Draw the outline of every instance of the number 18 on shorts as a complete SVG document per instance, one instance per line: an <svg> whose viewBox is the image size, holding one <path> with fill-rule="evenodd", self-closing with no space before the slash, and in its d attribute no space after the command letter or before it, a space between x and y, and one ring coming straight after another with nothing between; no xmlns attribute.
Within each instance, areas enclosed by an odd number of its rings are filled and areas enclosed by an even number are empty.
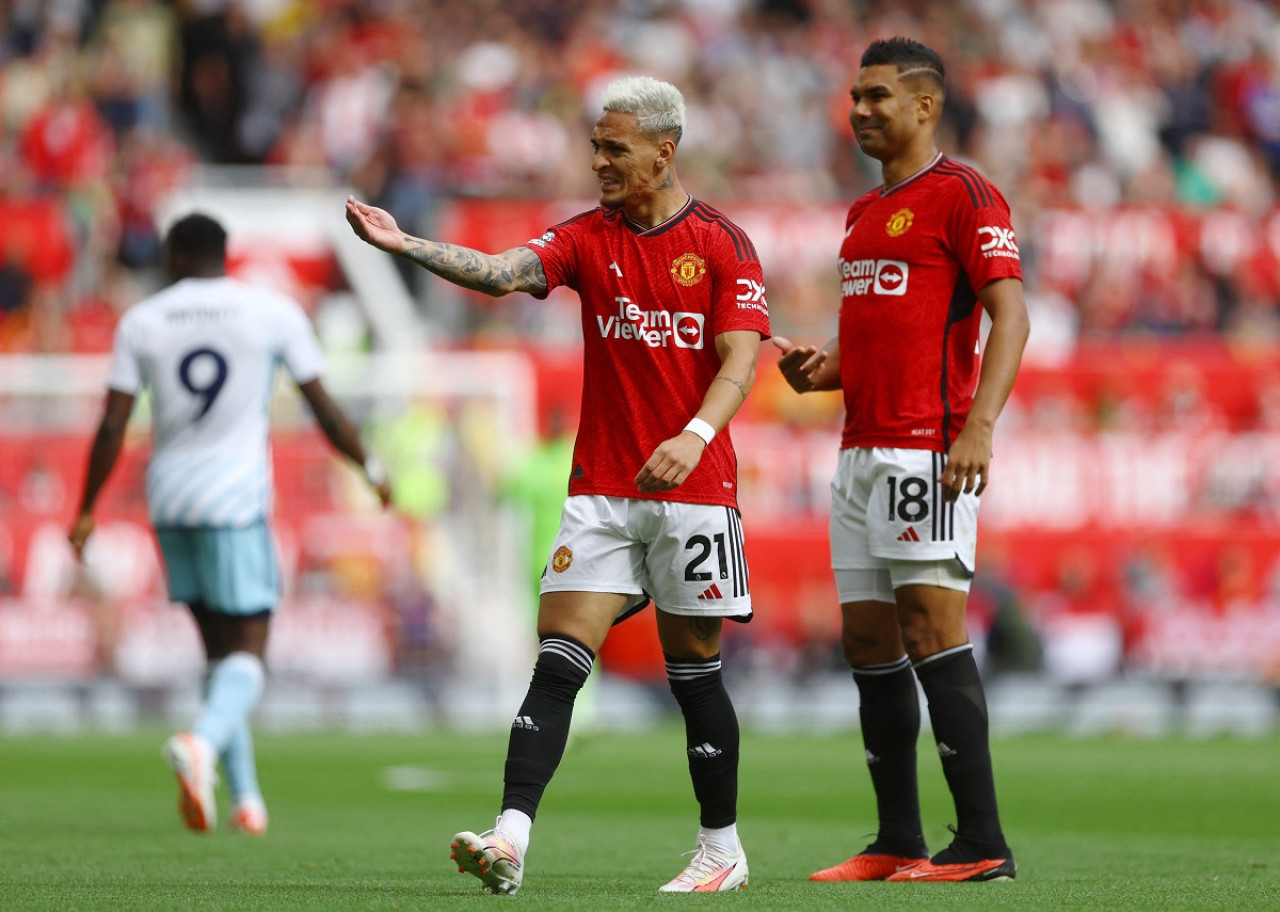
<svg viewBox="0 0 1280 912"><path fill-rule="evenodd" d="M880 569L889 561L936 561L957 559L971 575L975 565L977 522L979 499L974 493L962 494L954 502L948 503L937 480L945 465L945 454L927 450L857 447L840 450L838 469L832 483L831 534L834 569Z"/></svg>

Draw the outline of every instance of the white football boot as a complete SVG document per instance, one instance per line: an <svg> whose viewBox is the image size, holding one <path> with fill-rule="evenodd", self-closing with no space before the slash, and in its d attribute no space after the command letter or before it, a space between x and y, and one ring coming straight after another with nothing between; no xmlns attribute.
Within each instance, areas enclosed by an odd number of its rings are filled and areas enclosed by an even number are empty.
<svg viewBox="0 0 1280 912"><path fill-rule="evenodd" d="M458 832L452 840L450 858L457 862L459 873L468 873L478 878L486 889L493 894L516 894L520 887L523 873L522 854L518 847L499 830L495 828L478 835L469 831Z"/></svg>
<svg viewBox="0 0 1280 912"><path fill-rule="evenodd" d="M699 834L696 849L692 852L693 858L687 868L673 880L660 888L660 892L716 892L747 888L748 883L748 864L740 842L735 853L725 853L710 845L703 834Z"/></svg>
<svg viewBox="0 0 1280 912"><path fill-rule="evenodd" d="M263 800L259 798L243 798L236 801L227 825L230 830L256 836L266 835L269 819Z"/></svg>
<svg viewBox="0 0 1280 912"><path fill-rule="evenodd" d="M179 784L178 809L186 827L194 832L212 832L216 825L215 789L217 784L217 758L213 746L204 738L189 732L180 732L170 737L163 746L162 753L167 764L176 776Z"/></svg>

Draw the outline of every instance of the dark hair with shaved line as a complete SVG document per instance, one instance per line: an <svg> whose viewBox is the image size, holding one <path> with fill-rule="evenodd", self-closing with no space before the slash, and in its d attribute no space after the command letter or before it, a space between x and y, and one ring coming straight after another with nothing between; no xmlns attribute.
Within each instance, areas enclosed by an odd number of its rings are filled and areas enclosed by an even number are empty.
<svg viewBox="0 0 1280 912"><path fill-rule="evenodd" d="M939 55L929 47L913 39L902 37L875 40L867 47L859 63L863 68L882 65L894 65L900 78L909 79L928 78L945 98L945 68Z"/></svg>

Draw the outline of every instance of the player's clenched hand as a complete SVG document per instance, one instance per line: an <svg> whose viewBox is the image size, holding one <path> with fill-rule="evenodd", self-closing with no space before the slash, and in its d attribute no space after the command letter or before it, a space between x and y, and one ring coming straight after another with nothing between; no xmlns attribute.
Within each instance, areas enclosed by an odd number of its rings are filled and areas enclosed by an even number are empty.
<svg viewBox="0 0 1280 912"><path fill-rule="evenodd" d="M809 392L815 388L814 377L828 358L828 353L813 346L804 346L796 345L784 337L772 336L772 342L782 353L778 363L778 367L788 384L797 392Z"/></svg>
<svg viewBox="0 0 1280 912"><path fill-rule="evenodd" d="M385 210L359 202L353 196L348 196L345 209L346 218L356 234L363 240L386 252L397 253L403 249L403 237L394 218Z"/></svg>
<svg viewBox="0 0 1280 912"><path fill-rule="evenodd" d="M991 435L966 424L948 453L945 467L938 479L947 502L954 502L962 492L974 492L980 496L988 484L992 454Z"/></svg>
<svg viewBox="0 0 1280 912"><path fill-rule="evenodd" d="M683 431L676 436L665 441L658 446L636 476L635 483L640 493L652 493L671 490L683 483L698 464L706 445L702 439L691 431Z"/></svg>

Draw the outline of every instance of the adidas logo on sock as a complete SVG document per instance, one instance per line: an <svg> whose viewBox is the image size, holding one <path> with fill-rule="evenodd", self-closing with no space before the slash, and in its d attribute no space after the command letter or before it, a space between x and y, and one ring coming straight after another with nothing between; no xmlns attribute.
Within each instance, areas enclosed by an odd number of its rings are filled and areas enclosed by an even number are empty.
<svg viewBox="0 0 1280 912"><path fill-rule="evenodd" d="M511 727L521 729L532 731L537 731L541 730L531 717L527 716L516 716Z"/></svg>
<svg viewBox="0 0 1280 912"><path fill-rule="evenodd" d="M880 761L880 758L870 750L866 750L865 753L866 763L869 765L874 764Z"/></svg>
<svg viewBox="0 0 1280 912"><path fill-rule="evenodd" d="M943 758L957 756L959 752L951 748L943 742L938 742L937 747L939 756Z"/></svg>
<svg viewBox="0 0 1280 912"><path fill-rule="evenodd" d="M716 599L724 598L717 585L714 584L698 596L698 600Z"/></svg>
<svg viewBox="0 0 1280 912"><path fill-rule="evenodd" d="M705 759L709 759L718 756L722 754L722 750L714 747L707 742L702 744L688 749L687 753L692 757Z"/></svg>
<svg viewBox="0 0 1280 912"><path fill-rule="evenodd" d="M909 526L907 530L897 537L896 541L905 542L917 542L922 541L913 526Z"/></svg>

